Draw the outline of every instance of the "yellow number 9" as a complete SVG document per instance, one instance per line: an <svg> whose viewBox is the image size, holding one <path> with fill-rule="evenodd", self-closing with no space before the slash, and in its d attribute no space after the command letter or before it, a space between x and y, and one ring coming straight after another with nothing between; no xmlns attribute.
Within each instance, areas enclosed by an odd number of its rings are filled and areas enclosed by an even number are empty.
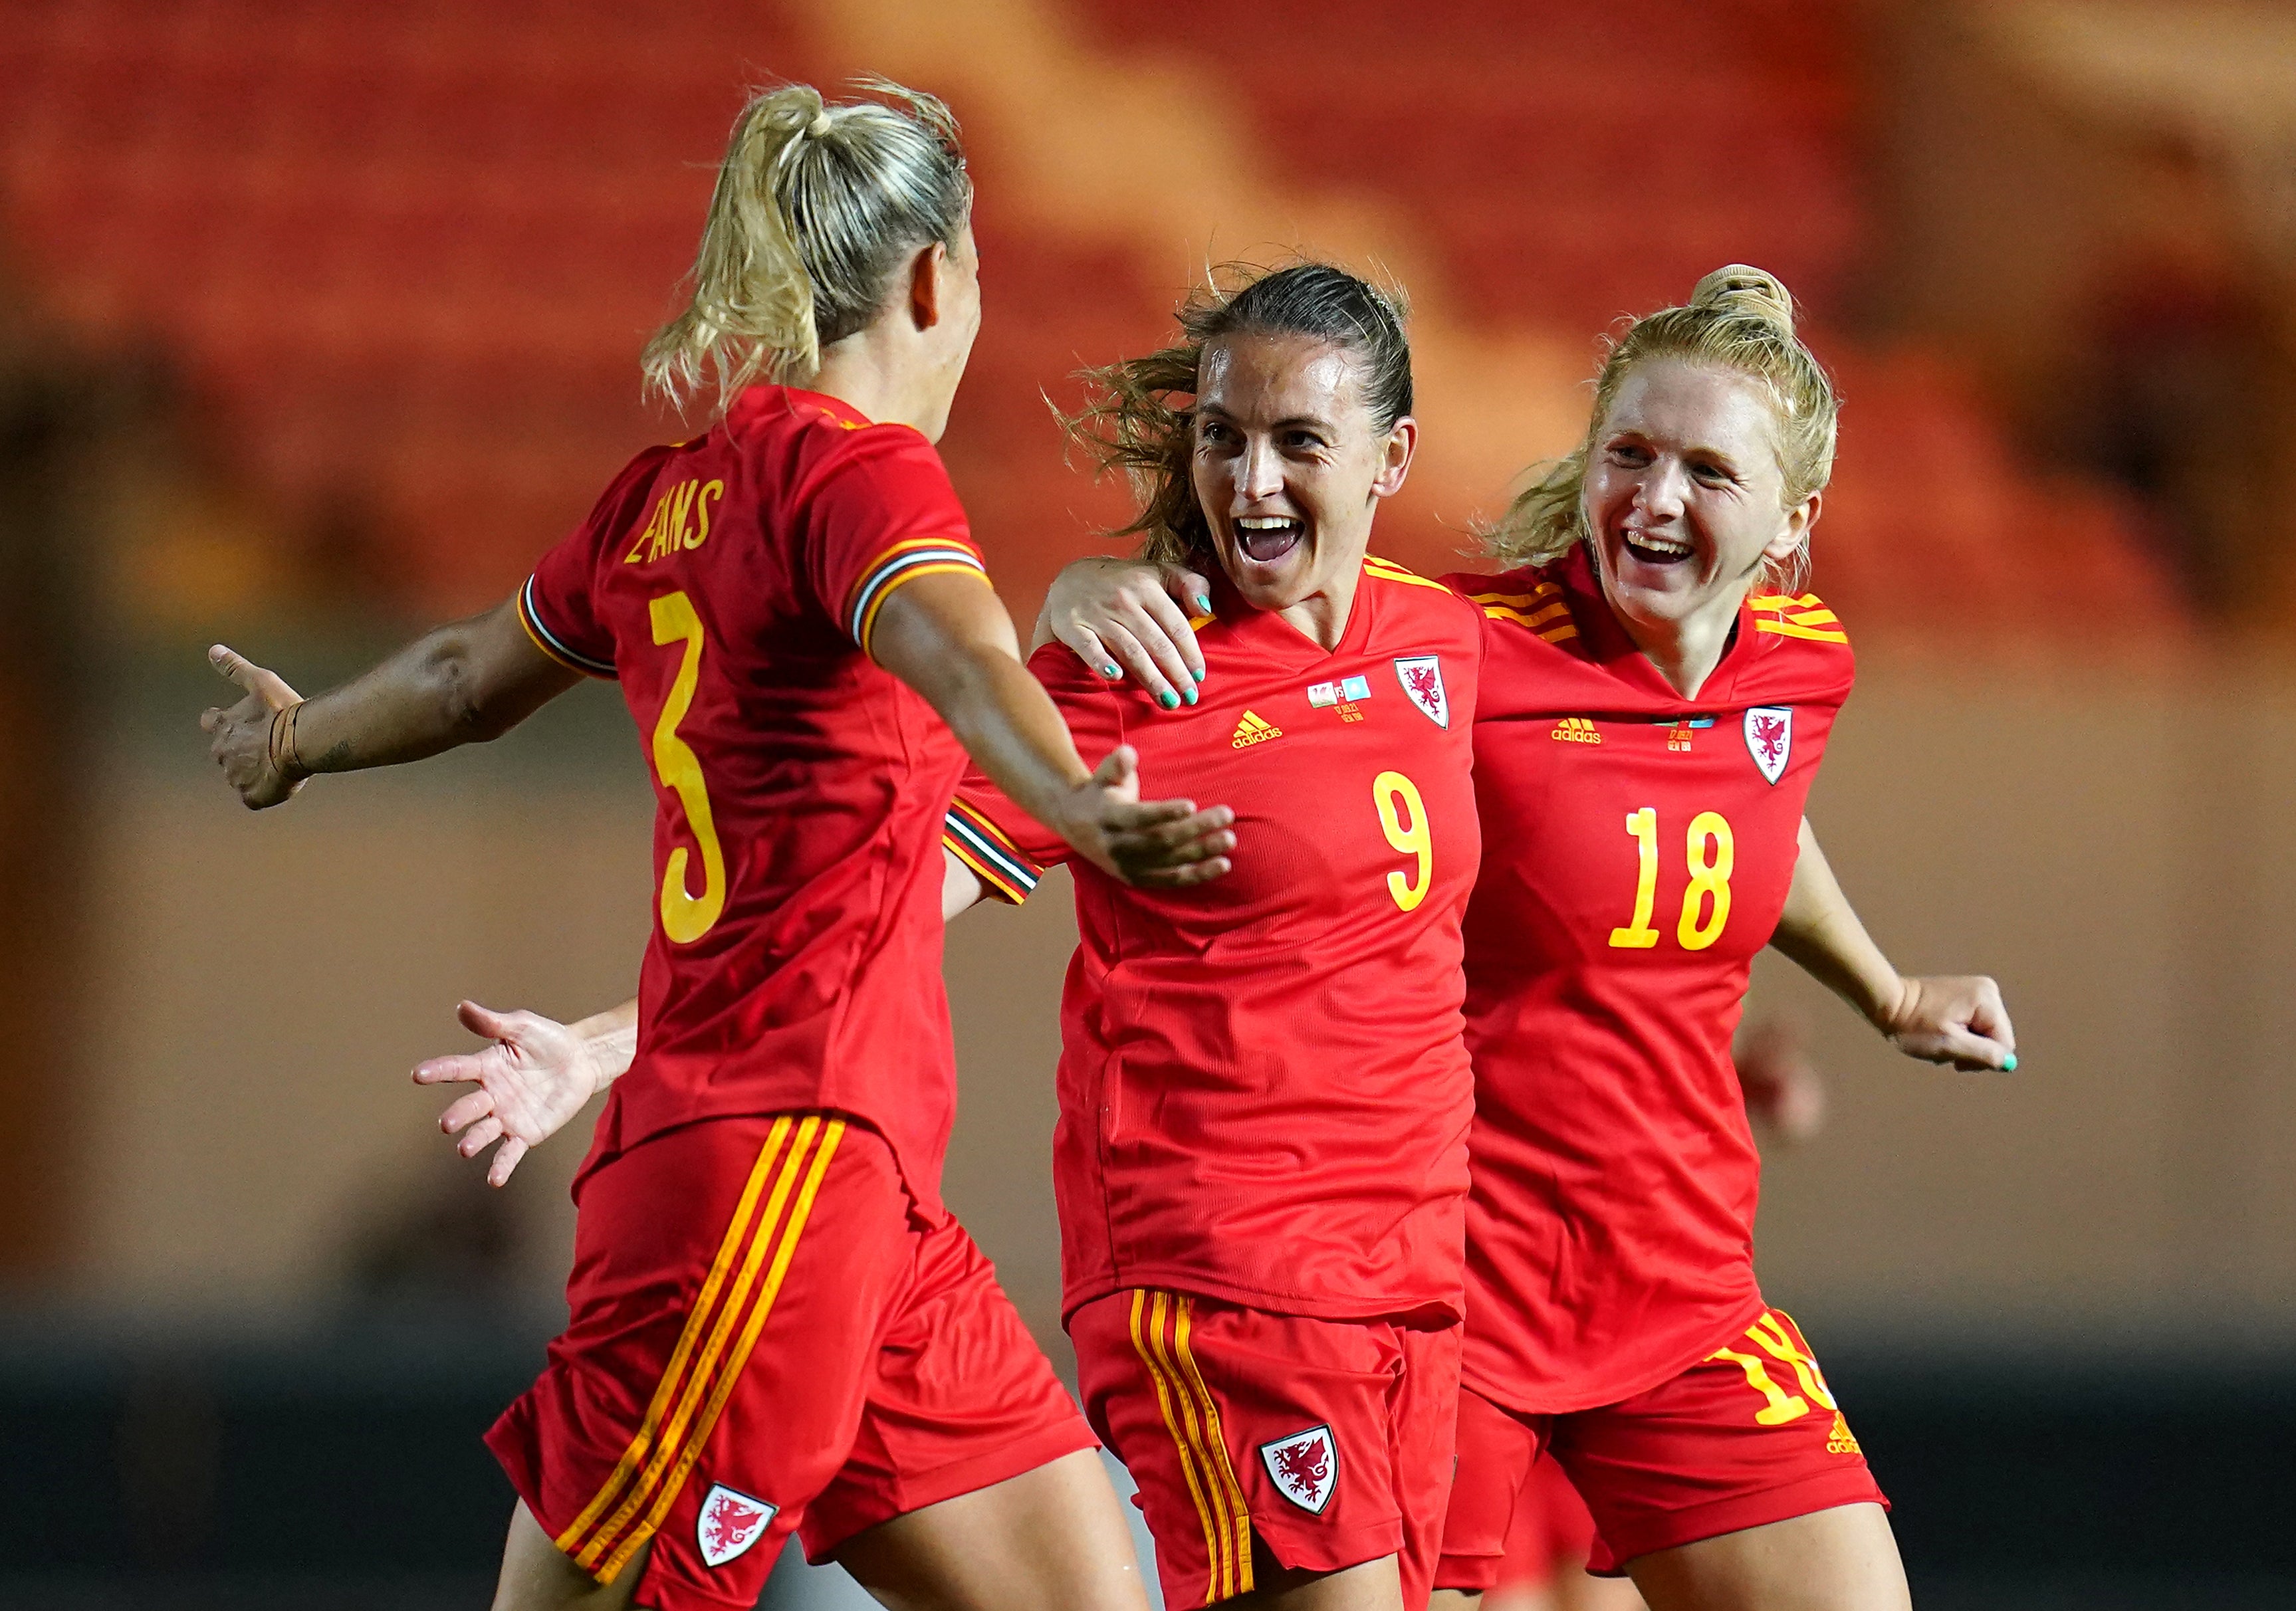
<svg viewBox="0 0 2296 1611"><path fill-rule="evenodd" d="M689 596L680 591L653 599L651 603L652 634L658 646L683 642L684 654L653 733L652 754L658 777L676 794L702 858L704 887L699 897L689 893L685 880L691 857L684 846L674 847L668 855L660 897L660 913L665 934L673 943L690 944L709 931L722 912L726 893L726 868L699 758L676 731L690 708L697 687L704 631Z"/></svg>
<svg viewBox="0 0 2296 1611"><path fill-rule="evenodd" d="M1685 853L1690 874L1677 929L1677 938L1684 950L1700 951L1713 945L1724 930L1731 909L1730 879L1734 869L1734 847L1731 827L1721 814L1710 811L1699 813L1689 824ZM1702 922L1700 912L1710 898L1712 904Z"/></svg>
<svg viewBox="0 0 2296 1611"><path fill-rule="evenodd" d="M1416 879L1406 879L1403 872L1391 871L1386 874L1386 884L1398 909L1408 913L1420 904L1431 886L1432 856L1431 838L1423 803L1413 781L1400 773L1391 771L1381 773L1374 782L1374 800L1388 842L1398 852L1416 855ZM1408 826L1402 820L1402 812L1408 812Z"/></svg>

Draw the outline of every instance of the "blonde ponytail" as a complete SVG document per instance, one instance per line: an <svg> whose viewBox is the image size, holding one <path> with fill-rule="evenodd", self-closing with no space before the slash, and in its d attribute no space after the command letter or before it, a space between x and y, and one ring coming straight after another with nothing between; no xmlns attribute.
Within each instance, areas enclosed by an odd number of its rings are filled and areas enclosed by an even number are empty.
<svg viewBox="0 0 2296 1611"><path fill-rule="evenodd" d="M1587 431L1580 445L1515 498L1504 517L1483 533L1488 552L1506 565L1543 565L1562 556L1588 535L1583 505L1587 470L1619 389L1628 373L1642 362L1661 358L1726 368L1759 382L1767 396L1775 420L1785 507L1794 507L1828 484L1835 451L1840 401L1829 378L1795 331L1795 302L1784 284L1764 269L1731 264L1702 276L1687 303L1634 320L1611 345L1598 378ZM1807 562L1807 535L1792 559L1771 568L1769 585L1789 591L1798 587Z"/></svg>
<svg viewBox="0 0 2296 1611"><path fill-rule="evenodd" d="M641 361L647 385L682 408L712 375L720 406L742 388L759 380L801 384L816 374L823 348L865 327L882 307L890 274L914 250L937 241L953 247L968 223L972 192L954 119L939 99L873 78L855 84L878 99L832 103L809 85L789 85L754 94L739 115L718 174L690 282L689 305L650 339Z"/></svg>

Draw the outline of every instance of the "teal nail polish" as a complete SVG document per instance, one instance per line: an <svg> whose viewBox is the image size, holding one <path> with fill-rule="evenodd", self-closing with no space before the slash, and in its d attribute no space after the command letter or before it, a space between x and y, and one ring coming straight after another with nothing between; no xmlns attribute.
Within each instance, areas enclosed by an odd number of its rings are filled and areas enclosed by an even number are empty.
<svg viewBox="0 0 2296 1611"><path fill-rule="evenodd" d="M2005 1055L2002 1067L2004 1072L2013 1072L2017 1067L2018 1060L2014 1053Z"/></svg>
<svg viewBox="0 0 2296 1611"><path fill-rule="evenodd" d="M1206 679L1206 672L1201 669L1193 669L1192 674L1195 681L1200 683Z"/></svg>
<svg viewBox="0 0 2296 1611"><path fill-rule="evenodd" d="M1207 596L1199 595L1194 601L1198 612L1201 614L1210 614L1212 609L1211 602Z"/></svg>
<svg viewBox="0 0 2296 1611"><path fill-rule="evenodd" d="M1102 666L1102 675L1112 678L1120 675L1120 668L1112 663Z"/></svg>
<svg viewBox="0 0 2296 1611"><path fill-rule="evenodd" d="M1158 695L1159 702L1167 711L1175 708L1179 705L1178 697L1168 690Z"/></svg>
<svg viewBox="0 0 2296 1611"><path fill-rule="evenodd" d="M1192 685L1182 690L1186 704L1192 707L1197 704L1200 697L1196 689Z"/></svg>

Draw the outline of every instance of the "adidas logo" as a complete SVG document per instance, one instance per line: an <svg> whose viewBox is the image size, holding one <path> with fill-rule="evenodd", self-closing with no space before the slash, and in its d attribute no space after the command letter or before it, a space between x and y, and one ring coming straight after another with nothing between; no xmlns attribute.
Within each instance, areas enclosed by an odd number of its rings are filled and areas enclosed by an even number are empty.
<svg viewBox="0 0 2296 1611"><path fill-rule="evenodd" d="M1845 1415L1837 1411L1829 1435L1826 1446L1828 1453L1841 1454L1862 1454L1862 1449L1849 1427Z"/></svg>
<svg viewBox="0 0 2296 1611"><path fill-rule="evenodd" d="M1247 709L1232 734L1232 747L1240 749L1283 737L1283 730Z"/></svg>
<svg viewBox="0 0 2296 1611"><path fill-rule="evenodd" d="M1591 718L1578 717L1565 717L1550 733L1552 739L1562 741L1599 744L1603 740Z"/></svg>

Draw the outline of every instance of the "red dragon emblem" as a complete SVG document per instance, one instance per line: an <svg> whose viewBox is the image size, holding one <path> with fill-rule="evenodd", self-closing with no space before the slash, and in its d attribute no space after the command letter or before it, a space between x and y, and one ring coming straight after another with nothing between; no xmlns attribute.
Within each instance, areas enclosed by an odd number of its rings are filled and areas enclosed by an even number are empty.
<svg viewBox="0 0 2296 1611"><path fill-rule="evenodd" d="M1259 1453L1278 1490L1290 1501L1312 1513L1319 1514L1327 1507L1335 1487L1337 1454L1329 1427L1320 1426L1260 1446Z"/></svg>
<svg viewBox="0 0 2296 1611"><path fill-rule="evenodd" d="M1406 668L1405 675L1409 691L1421 700L1431 705L1440 703L1441 690L1439 677L1434 667L1416 665Z"/></svg>
<svg viewBox="0 0 2296 1611"><path fill-rule="evenodd" d="M1784 718L1766 713L1758 713L1754 719L1752 733L1764 759L1774 764L1782 757L1789 730Z"/></svg>
<svg viewBox="0 0 2296 1611"><path fill-rule="evenodd" d="M714 1487L705 1500L697 1522L697 1537L705 1563L714 1567L743 1554L762 1535L778 1509L720 1484Z"/></svg>
<svg viewBox="0 0 2296 1611"><path fill-rule="evenodd" d="M1414 707L1440 727L1448 728L1447 703L1438 655L1398 658L1394 663L1399 683Z"/></svg>

